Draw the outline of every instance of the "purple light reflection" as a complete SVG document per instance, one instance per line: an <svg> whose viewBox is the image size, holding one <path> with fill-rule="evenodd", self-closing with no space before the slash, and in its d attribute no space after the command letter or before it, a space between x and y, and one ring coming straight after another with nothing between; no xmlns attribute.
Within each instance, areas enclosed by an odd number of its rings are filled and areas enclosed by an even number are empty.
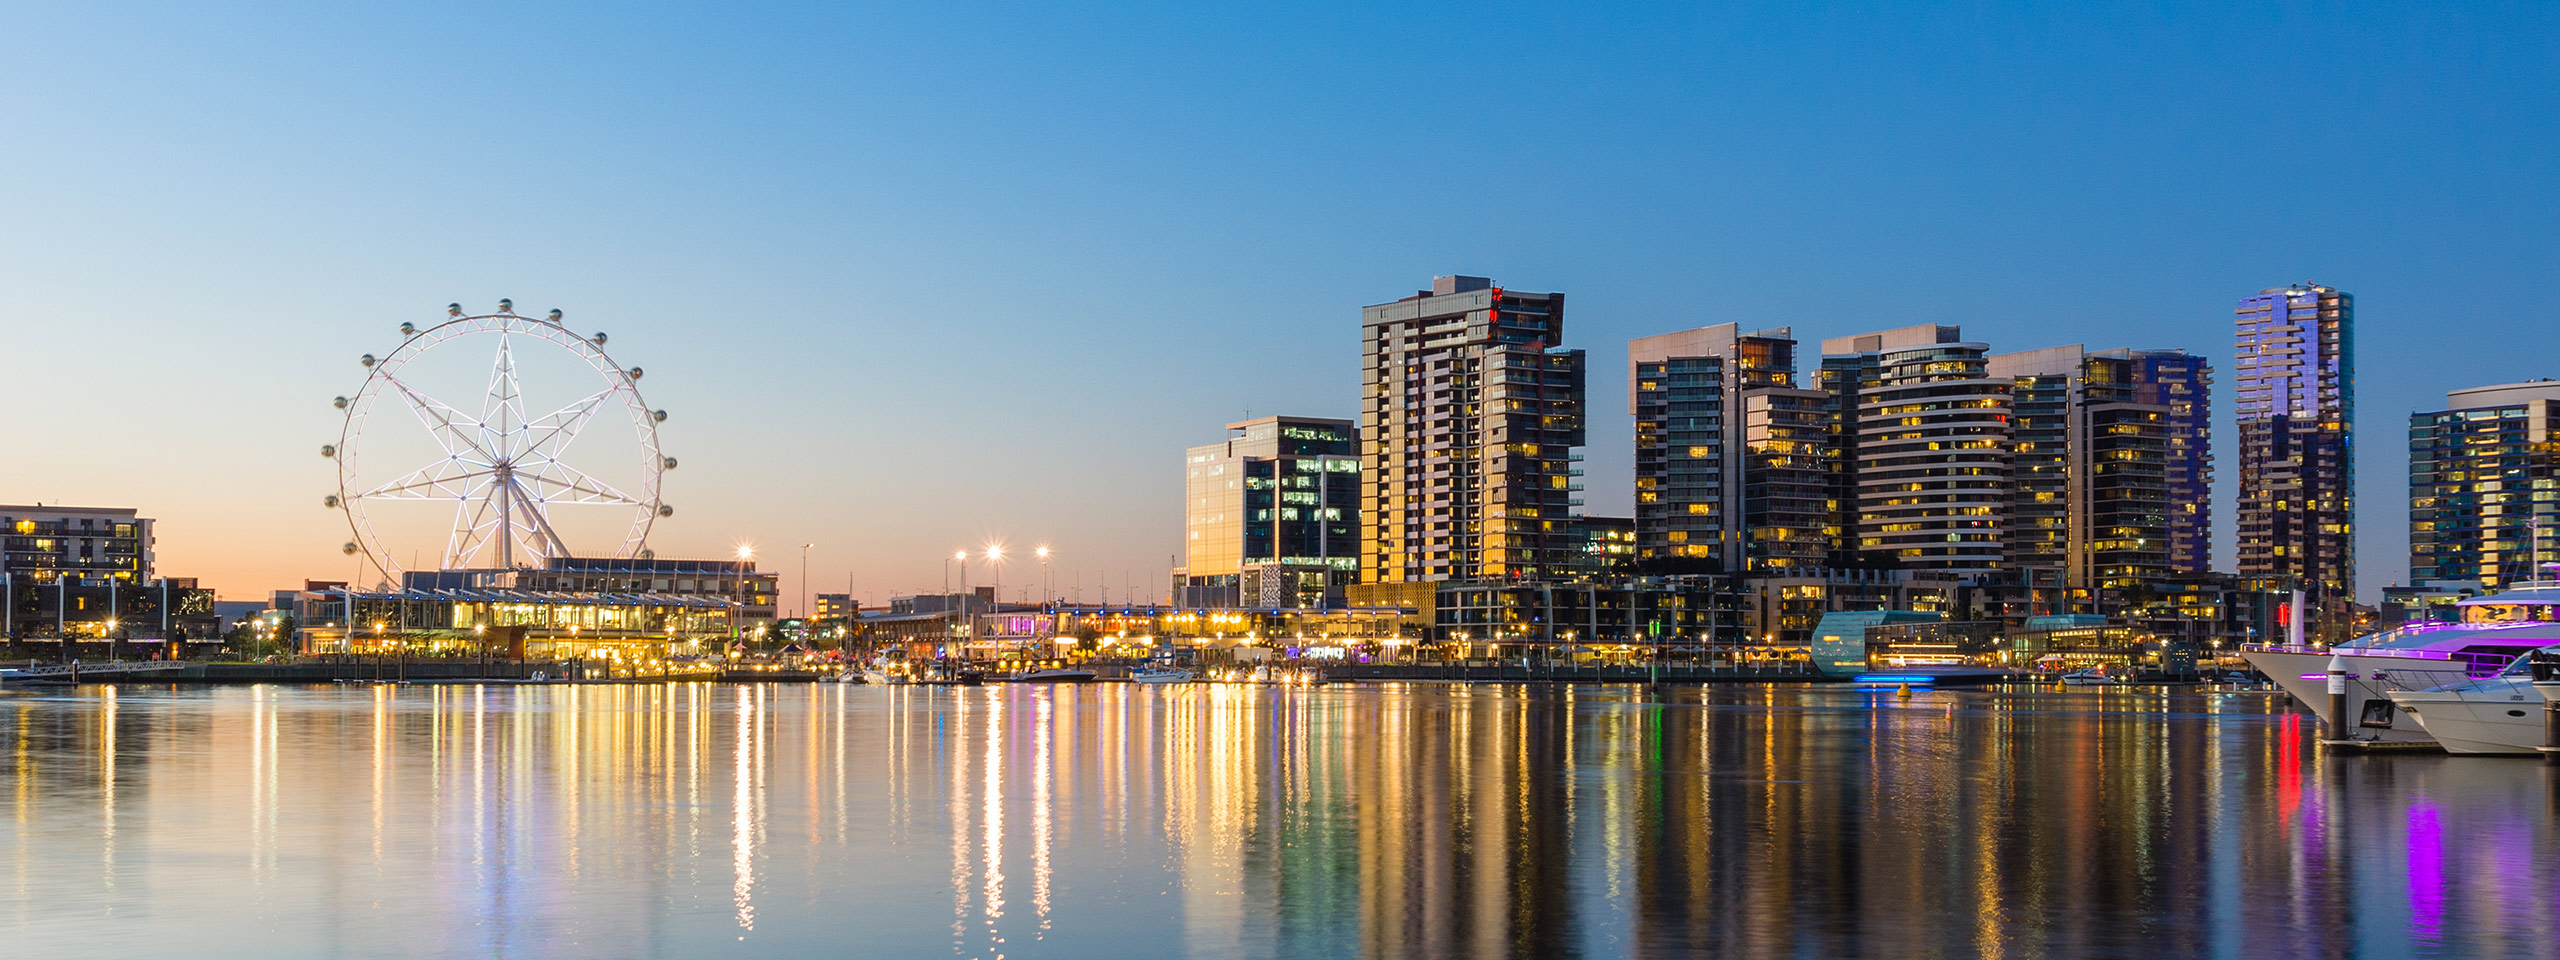
<svg viewBox="0 0 2560 960"><path fill-rule="evenodd" d="M2444 900L2443 838L2438 809L2432 804L2413 804L2407 809L2405 842L2408 853L2407 874L2412 936L2424 942L2441 942Z"/></svg>

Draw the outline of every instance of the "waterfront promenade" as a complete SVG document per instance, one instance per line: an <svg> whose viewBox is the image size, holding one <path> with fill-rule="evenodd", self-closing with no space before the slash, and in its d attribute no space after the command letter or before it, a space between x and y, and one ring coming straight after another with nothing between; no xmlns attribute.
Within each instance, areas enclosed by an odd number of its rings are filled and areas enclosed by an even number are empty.
<svg viewBox="0 0 2560 960"><path fill-rule="evenodd" d="M2547 892L2560 887L2553 776L2538 763L2427 756L2329 757L2310 719L2270 693L2154 688L1916 693L1825 685L1419 684L909 687L683 683L644 685L84 686L0 691L8 898L0 936L27 955L256 957L355 956L1547 957L2544 956L2560 934Z"/></svg>

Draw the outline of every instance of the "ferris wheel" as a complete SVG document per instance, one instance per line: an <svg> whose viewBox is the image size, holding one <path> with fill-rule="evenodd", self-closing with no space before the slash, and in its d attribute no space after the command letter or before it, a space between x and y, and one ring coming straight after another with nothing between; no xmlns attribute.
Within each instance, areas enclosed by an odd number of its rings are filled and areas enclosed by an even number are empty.
<svg viewBox="0 0 2560 960"><path fill-rule="evenodd" d="M323 505L344 512L352 534L342 551L363 557L388 581L425 558L427 544L441 535L440 570L541 567L548 558L578 555L574 540L592 555L619 533L610 557L650 559L646 540L654 522L674 512L661 498L660 477L677 463L661 451L657 434L667 412L648 408L637 389L644 370L622 367L605 353L606 334L580 335L565 327L559 309L542 319L517 315L507 299L490 315L466 315L459 303L447 306L448 319L427 328L401 323L402 342L385 356L363 355L367 378L355 394L334 399L345 418L339 440L320 451L337 465L338 487ZM494 351L476 413L437 398L475 389L479 381L476 348ZM628 417L629 433L606 428L595 442L577 444L590 426ZM576 398L550 409L543 393ZM393 412L376 422L381 406Z"/></svg>

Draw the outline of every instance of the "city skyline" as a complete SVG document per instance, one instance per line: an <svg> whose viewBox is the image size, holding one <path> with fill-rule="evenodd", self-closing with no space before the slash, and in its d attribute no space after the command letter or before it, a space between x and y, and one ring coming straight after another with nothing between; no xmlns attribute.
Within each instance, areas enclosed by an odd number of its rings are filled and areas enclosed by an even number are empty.
<svg viewBox="0 0 2560 960"><path fill-rule="evenodd" d="M1494 27L1370 11L1165 57L1203 38L1118 13L1075 23L1032 11L984 32L933 22L819 20L793 38L775 21L595 34L579 19L527 11L516 38L557 68L513 86L436 67L470 39L397 12L291 25L171 18L139 37L81 10L32 14L33 45L0 72L22 95L0 117L24 150L0 159L0 193L19 228L0 236L17 355L81 361L17 365L9 381L23 401L0 501L133 508L158 521L158 567L238 598L346 573L320 445L371 353L456 300L483 311L502 297L615 334L615 356L650 367L649 402L667 409L673 520L651 538L661 555L718 558L752 542L799 603L798 544L813 543L809 583L877 601L934 587L952 549L1054 547L1057 590L1162 586L1181 547L1180 451L1250 413L1356 418L1354 310L1432 275L1475 275L1574 297L1573 344L1606 359L1632 338L1724 322L1823 337L1940 322L2004 352L2074 343L2188 350L2226 371L2230 303L2260 288L2317 279L2361 300L2360 595L2408 575L2400 488L2407 452L2373 425L2436 409L2445 391L2560 374L2548 357L2498 349L2550 319L2540 304L2472 308L2477 290L2536 289L2553 279L2552 111L2536 97L2560 72L2513 37L2547 34L2551 11L2519 7L2320 18L2169 11L2029 15L1975 25L1923 17L1724 19L1657 11L1600 23L1541 13L1579 65L1572 75L1483 76L1477 88L1376 58L1421 32L1464 40ZM1376 157L1374 143L1407 125L1456 124L1468 113L1629 145L1625 154ZM1054 92L1030 87L1062 63L972 82L930 62L985 36L999 57L1067 45L1159 66L1119 87L1077 73ZM1632 515L1631 422L1600 402L1588 424L1586 514ZM2244 55L2256 37L2315 29L2345 65L2314 84ZM189 68L238 56L206 38L264 30L255 53L343 75L325 88L283 68L234 71L197 83ZM2304 154L2259 131L2287 116L2353 131L2352 149ZM2229 569L2236 444L2223 440L2216 486L2217 569ZM2352 210L2322 231L2222 229L2319 204ZM936 84L941 110L900 112L864 87L914 77ZM1051 144L1049 165L1001 171L957 160L1030 141ZM1541 230L1470 230L1456 217L1487 204ZM2090 67L2037 39L2085 34L2109 37ZM351 60L341 41L413 29L420 39ZM1942 58L1984 25L2007 41L1996 57ZM640 62L670 71L629 90L567 80L585 70L630 81ZM854 33L883 38L867 66L831 56ZM1612 361L1590 368L1592 398L1627 389ZM1387 234L1366 225L1399 209L1431 225ZM1990 97L2021 73L2046 81L2031 97ZM1286 278L1256 298L1235 296L1241 277ZM1216 60L1286 68L1248 78ZM1163 148L1130 169L1128 146Z"/></svg>

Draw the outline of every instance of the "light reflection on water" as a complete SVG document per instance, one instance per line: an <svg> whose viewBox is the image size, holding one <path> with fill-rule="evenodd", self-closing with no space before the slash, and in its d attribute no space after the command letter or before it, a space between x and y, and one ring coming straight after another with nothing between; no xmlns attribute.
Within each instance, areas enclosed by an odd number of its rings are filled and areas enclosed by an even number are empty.
<svg viewBox="0 0 2560 960"><path fill-rule="evenodd" d="M2559 775L2529 759L2325 756L2309 723L2266 695L2142 691L1882 694L1779 686L1645 692L1631 687L998 687L676 686L13 689L1 695L9 889L0 940L23 956L1060 956L1879 956L2541 956L2560 951Z"/></svg>

